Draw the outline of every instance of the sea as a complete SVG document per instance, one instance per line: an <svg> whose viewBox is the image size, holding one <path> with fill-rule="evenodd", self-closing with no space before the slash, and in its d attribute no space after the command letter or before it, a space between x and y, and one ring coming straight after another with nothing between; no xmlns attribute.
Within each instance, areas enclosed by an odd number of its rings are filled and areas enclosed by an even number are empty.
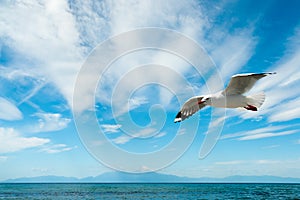
<svg viewBox="0 0 300 200"><path fill-rule="evenodd" d="M117 183L102 184L86 183L29 183L25 184L21 183L0 183L0 199L65 199L137 199L182 199L186 200L191 199L260 199L270 199L275 200L280 199L284 199L300 200L300 184L284 184L274 183L270 184L242 183L191 183L193 184L185 183L170 183L166 184L160 183L156 184L148 183Z"/></svg>

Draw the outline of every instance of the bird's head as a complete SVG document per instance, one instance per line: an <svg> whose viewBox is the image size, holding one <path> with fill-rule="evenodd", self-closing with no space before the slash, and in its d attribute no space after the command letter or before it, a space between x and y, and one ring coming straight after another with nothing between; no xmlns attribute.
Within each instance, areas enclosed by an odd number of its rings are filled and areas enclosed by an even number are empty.
<svg viewBox="0 0 300 200"><path fill-rule="evenodd" d="M203 100L206 104L210 105L211 103L211 96L209 95L205 95L207 96L204 96Z"/></svg>

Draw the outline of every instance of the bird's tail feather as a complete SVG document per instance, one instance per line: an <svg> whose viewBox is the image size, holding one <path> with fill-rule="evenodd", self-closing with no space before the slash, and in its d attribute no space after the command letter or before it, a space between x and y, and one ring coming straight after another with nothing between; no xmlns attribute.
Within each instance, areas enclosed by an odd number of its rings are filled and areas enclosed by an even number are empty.
<svg viewBox="0 0 300 200"><path fill-rule="evenodd" d="M265 100L265 94L262 92L257 94L251 95L247 97L248 101L247 103L250 105L254 106L258 108L261 107L262 103L263 104Z"/></svg>

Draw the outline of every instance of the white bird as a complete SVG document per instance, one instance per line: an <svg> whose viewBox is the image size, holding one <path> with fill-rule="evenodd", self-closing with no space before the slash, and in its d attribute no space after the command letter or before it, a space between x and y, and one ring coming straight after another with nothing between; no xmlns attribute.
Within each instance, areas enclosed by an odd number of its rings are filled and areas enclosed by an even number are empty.
<svg viewBox="0 0 300 200"><path fill-rule="evenodd" d="M265 99L265 95L263 92L261 93L248 96L242 95L249 91L254 85L258 80L268 75L275 74L277 73L275 72L271 73L257 73L237 74L231 77L231 79L227 87L222 91L213 94L201 96L195 96L186 101L176 116L174 122L180 122L186 119L191 116L199 110L208 105L215 107L224 108L237 108L241 107L252 111L256 111L263 103Z"/></svg>

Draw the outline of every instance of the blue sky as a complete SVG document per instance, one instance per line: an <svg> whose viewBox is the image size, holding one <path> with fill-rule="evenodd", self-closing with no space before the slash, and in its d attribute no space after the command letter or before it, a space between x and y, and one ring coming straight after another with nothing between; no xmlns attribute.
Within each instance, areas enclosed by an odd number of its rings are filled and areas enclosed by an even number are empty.
<svg viewBox="0 0 300 200"><path fill-rule="evenodd" d="M73 93L78 74L97 45L125 32L148 27L173 30L197 43L205 49L206 55L214 62L214 68L209 68L199 74L191 64L178 55L157 49L143 49L139 51L129 52L115 60L107 69L101 78L94 94L96 103L91 107L97 118L99 126L108 142L115 147L135 155L143 155L154 152L164 152L165 158L181 156L157 172L192 177L223 177L231 175L274 175L300 178L300 91L298 86L300 81L300 24L299 1L140 1L94 1L76 0L72 1L60 0L47 1L29 0L27 1L1 1L0 6L0 174L0 180L28 176L52 175L81 177L94 176L110 171L114 168L126 170L128 163L125 158L108 150L97 152L115 161L119 165L108 167L106 163L100 162L79 136L100 131L87 127L81 134L77 133L72 105ZM241 109L226 110L226 116L211 117L215 110L206 108L180 125L172 122L180 107L180 101L175 98L188 99L190 94L205 94L226 84L232 75L239 73L271 71L278 74L260 80L250 93L265 92L267 99L258 112L252 112ZM203 159L199 159L199 151L210 125L222 121L226 119L219 140L210 153ZM154 170L145 161L145 165L139 166L135 172ZM159 158L153 158L152 162L157 166L164 162ZM161 71L147 71L151 66L161 67ZM190 90L179 90L185 80ZM153 80L153 84L139 85L144 80ZM83 94L81 101L83 106L89 103ZM132 90L129 97L122 93L128 88ZM171 85L154 84L160 81L166 81ZM99 146L103 145L103 140L95 141ZM125 121L126 116L130 116L133 121ZM178 40L171 45L182 45ZM134 38L128 42L133 43L139 40ZM130 162L131 166L137 166L136 162ZM215 82L219 77L223 82ZM169 146L175 140L175 145ZM120 93L114 94L115 89ZM179 75L183 79L178 81ZM199 122L199 126L193 126Z"/></svg>

